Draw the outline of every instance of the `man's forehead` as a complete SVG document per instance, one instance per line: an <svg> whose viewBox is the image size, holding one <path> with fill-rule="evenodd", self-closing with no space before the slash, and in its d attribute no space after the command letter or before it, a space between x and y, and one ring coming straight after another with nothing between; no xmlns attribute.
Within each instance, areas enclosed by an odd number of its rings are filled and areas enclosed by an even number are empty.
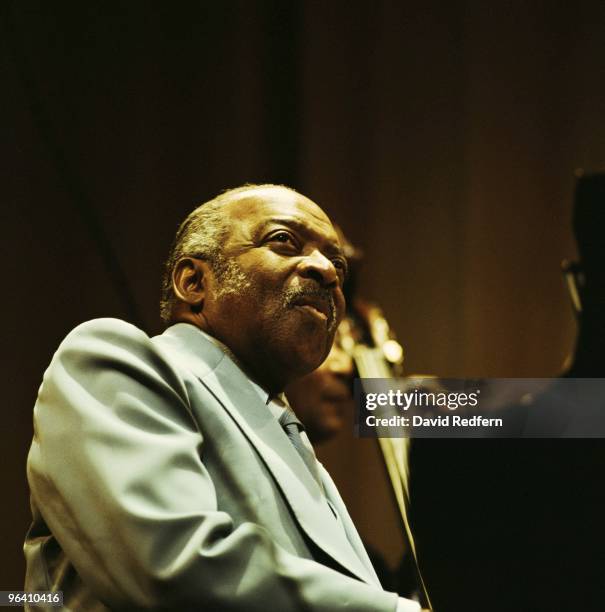
<svg viewBox="0 0 605 612"><path fill-rule="evenodd" d="M338 237L329 218L320 207L308 198L296 192L281 187L269 187L258 189L254 189L237 194L235 198L226 205L232 219L258 227L263 225L274 219L290 219L294 222L314 228L329 236L329 238L338 241Z"/></svg>

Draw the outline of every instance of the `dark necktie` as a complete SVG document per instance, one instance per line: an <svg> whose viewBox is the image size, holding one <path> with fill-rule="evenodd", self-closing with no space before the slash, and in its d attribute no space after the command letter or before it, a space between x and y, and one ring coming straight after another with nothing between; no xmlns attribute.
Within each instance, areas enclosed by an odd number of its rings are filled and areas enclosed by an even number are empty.
<svg viewBox="0 0 605 612"><path fill-rule="evenodd" d="M279 419L279 422L294 447L303 460L309 471L321 488L321 482L315 456L306 446L303 441L300 432L304 431L304 427L291 410L284 409Z"/></svg>

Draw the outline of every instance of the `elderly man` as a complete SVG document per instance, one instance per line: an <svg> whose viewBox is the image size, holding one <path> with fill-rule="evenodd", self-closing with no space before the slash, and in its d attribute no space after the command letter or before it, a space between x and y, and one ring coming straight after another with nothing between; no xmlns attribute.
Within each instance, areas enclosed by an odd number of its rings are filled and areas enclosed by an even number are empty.
<svg viewBox="0 0 605 612"><path fill-rule="evenodd" d="M70 333L60 346L43 380L35 410L35 434L27 465L34 519L25 546L28 591L63 590L67 610L135 609L276 611L307 610L389 611L418 610L417 604L383 591L334 484L315 457L281 393L286 384L316 368L327 355L344 308L342 286L347 264L328 216L310 200L285 186L259 185L231 190L198 208L181 225L168 261L161 312L169 328L153 339L126 322L106 318L85 323Z"/></svg>

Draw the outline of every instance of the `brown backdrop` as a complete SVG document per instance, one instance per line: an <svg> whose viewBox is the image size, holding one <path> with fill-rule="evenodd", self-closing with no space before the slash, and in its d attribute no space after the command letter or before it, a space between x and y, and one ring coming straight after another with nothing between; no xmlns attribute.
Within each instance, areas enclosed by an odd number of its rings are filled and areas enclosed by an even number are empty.
<svg viewBox="0 0 605 612"><path fill-rule="evenodd" d="M574 168L600 169L605 166L605 5L597 0L584 0L565 6L548 1L516 2L339 2L117 3L49 3L33 1L2 4L1 10L2 224L7 272L3 305L5 417L2 429L3 454L0 589L20 588L23 574L21 542L29 520L24 465L31 433L31 410L43 371L59 341L75 324L98 315L128 318L150 332L158 332L158 279L162 261L179 220L197 203L228 187L251 181L287 182L326 207L368 255L362 286L366 296L378 300L406 347L408 371L451 375L538 376L555 374L573 344L574 324L558 270L561 258L574 255L570 218ZM394 560L401 546L374 447L345 435L322 450L364 535Z"/></svg>

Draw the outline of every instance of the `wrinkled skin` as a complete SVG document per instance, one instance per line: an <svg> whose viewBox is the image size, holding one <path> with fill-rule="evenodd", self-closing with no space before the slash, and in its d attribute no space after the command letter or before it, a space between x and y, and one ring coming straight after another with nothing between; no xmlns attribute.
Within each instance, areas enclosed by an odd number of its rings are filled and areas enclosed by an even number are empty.
<svg viewBox="0 0 605 612"><path fill-rule="evenodd" d="M307 374L319 366L329 353L337 327L344 313L345 303L342 288L347 266L336 233L329 219L317 205L304 196L279 187L246 192L224 206L229 225L229 233L224 245L223 254L237 280L231 287L221 285L221 275L216 273L208 262L187 257L176 266L173 278L176 296L182 301L174 319L192 323L224 343L233 353L250 375L271 393L280 392L290 382Z"/></svg>

